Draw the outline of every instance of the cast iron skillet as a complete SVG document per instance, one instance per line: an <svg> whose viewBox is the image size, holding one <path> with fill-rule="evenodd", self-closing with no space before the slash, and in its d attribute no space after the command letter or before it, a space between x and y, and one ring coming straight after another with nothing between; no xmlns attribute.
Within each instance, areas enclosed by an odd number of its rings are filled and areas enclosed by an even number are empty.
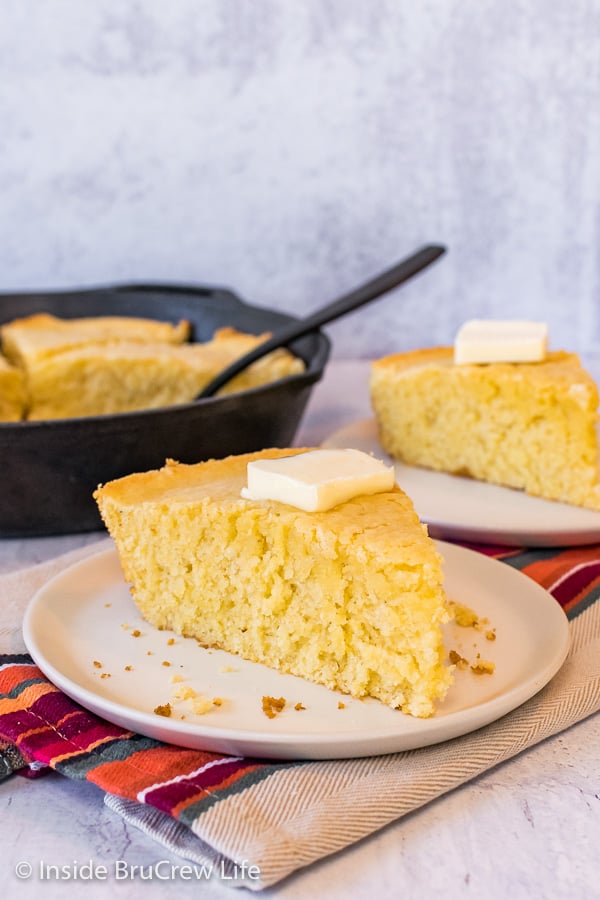
<svg viewBox="0 0 600 900"><path fill-rule="evenodd" d="M248 391L165 408L114 415L34 422L0 423L0 538L64 534L100 529L102 525L92 494L97 485L129 473L160 467L168 457L187 463L275 446L290 447L314 384L321 379L330 351L330 341L321 331L294 341L289 348L306 362L306 371ZM0 294L0 324L22 316L44 311L66 318L105 315L139 316L175 322L183 318L191 321L194 341L209 340L217 327L229 325L250 333L274 331L295 318L247 303L229 291L218 287L136 284L67 292Z"/></svg>

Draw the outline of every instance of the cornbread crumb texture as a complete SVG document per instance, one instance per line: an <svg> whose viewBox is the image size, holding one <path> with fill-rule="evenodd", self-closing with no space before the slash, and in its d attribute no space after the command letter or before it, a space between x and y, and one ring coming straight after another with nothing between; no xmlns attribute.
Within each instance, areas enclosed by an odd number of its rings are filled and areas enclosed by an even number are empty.
<svg viewBox="0 0 600 900"><path fill-rule="evenodd" d="M460 670L470 669L472 673L477 675L488 674L493 674L495 670L495 662L481 659L480 654L478 654L474 662L472 663L460 653L454 649L449 650L449 657L450 663Z"/></svg>
<svg viewBox="0 0 600 900"><path fill-rule="evenodd" d="M24 417L26 402L26 390L25 377L22 371L0 356L0 421L19 421Z"/></svg>
<svg viewBox="0 0 600 900"><path fill-rule="evenodd" d="M186 343L190 335L190 324L183 321L176 325L140 318L115 317L63 320L47 314L38 314L6 324L1 329L3 357L0 369L0 416L7 419L51 419L116 413L188 402L217 374L230 363L266 339L269 335L249 335L230 327L218 329L210 342ZM225 386L222 393L245 390L303 370L303 362L285 349L280 349L259 360Z"/></svg>
<svg viewBox="0 0 600 900"><path fill-rule="evenodd" d="M286 700L282 697L277 698L266 695L262 697L262 709L264 713L268 718L273 719L280 713L283 711L286 705Z"/></svg>
<svg viewBox="0 0 600 900"><path fill-rule="evenodd" d="M382 446L391 455L407 463L525 490L528 494L600 510L600 475L597 433L598 388L575 354L558 351L549 352L543 362L454 365L452 347L440 347L389 356L374 362L371 369L370 392Z"/></svg>
<svg viewBox="0 0 600 900"><path fill-rule="evenodd" d="M489 619L485 617L481 617L472 609L468 606L455 600L449 600L449 608L456 624L460 627L466 628L471 627L480 632L484 633L487 640L495 640L496 634L495 629L490 627Z"/></svg>
<svg viewBox="0 0 600 900"><path fill-rule="evenodd" d="M495 670L495 663L488 660L478 659L469 667L475 675L493 674Z"/></svg>
<svg viewBox="0 0 600 900"><path fill-rule="evenodd" d="M450 616L444 592L441 558L405 494L396 487L384 493L358 497L324 512L308 513L275 501L253 501L240 498L248 461L260 458L275 458L305 450L271 450L188 466L169 461L161 470L129 476L99 488L94 494L105 522L116 543L126 577L142 616L152 625L198 639L203 645L220 648L358 697L371 696L413 715L430 716L453 678L444 661L441 626Z"/></svg>
<svg viewBox="0 0 600 900"><path fill-rule="evenodd" d="M455 624L461 628L471 628L478 632L483 634L486 640L493 642L496 638L496 629L490 626L489 619L480 616L468 606L454 600L450 600L449 605ZM457 649L450 649L448 655L450 663L460 670L470 669L475 674L493 674L495 670L495 662L481 659L481 653L477 653L474 662L470 663Z"/></svg>

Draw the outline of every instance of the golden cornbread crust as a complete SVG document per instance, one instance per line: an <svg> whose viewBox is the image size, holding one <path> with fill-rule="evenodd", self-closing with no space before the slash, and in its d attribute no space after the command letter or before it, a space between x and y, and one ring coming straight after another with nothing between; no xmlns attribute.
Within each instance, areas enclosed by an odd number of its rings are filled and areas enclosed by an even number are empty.
<svg viewBox="0 0 600 900"><path fill-rule="evenodd" d="M92 342L99 343L121 340L138 342L179 344L189 339L191 327L189 322L183 320L176 324L141 318L114 316L61 319L48 313L39 313L12 321L2 326L2 349L7 358L16 364L30 365L37 359Z"/></svg>
<svg viewBox="0 0 600 900"><path fill-rule="evenodd" d="M276 501L254 501L241 498L248 461L305 452L299 449L275 449L192 465L169 462L160 470L132 475L99 487L95 494L100 512L116 544L125 575L142 616L154 626L193 637L206 646L214 646L358 697L373 697L415 716L431 716L436 700L444 697L453 676L444 661L441 625L450 618L444 591L441 559L408 498L400 489L368 496L363 495L324 512L308 513Z"/></svg>
<svg viewBox="0 0 600 900"><path fill-rule="evenodd" d="M64 320L42 313L2 325L2 348L6 358L14 362L12 373L19 372L22 396L18 409L10 399L14 393L0 369L0 418L39 420L122 413L191 402L208 382L233 361L266 339L269 335L249 335L230 327L218 329L211 340L203 343L186 343L191 327L185 320L176 325L152 320L116 317ZM220 393L229 393L255 387L304 370L303 362L285 349L279 349L259 360L229 382Z"/></svg>
<svg viewBox="0 0 600 900"><path fill-rule="evenodd" d="M597 431L599 390L590 375L584 370L577 355L561 351L550 352L542 362L530 363L453 364L453 347L438 347L387 356L371 364L370 392L382 446L388 453L407 463L524 490L531 495L600 510L600 473Z"/></svg>

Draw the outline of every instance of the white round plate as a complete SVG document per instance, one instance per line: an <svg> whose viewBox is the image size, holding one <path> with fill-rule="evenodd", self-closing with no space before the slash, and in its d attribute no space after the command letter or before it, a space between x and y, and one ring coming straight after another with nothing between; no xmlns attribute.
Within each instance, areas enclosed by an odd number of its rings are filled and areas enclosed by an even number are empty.
<svg viewBox="0 0 600 900"><path fill-rule="evenodd" d="M379 443L375 420L371 418L357 421L337 431L324 441L322 446L359 449L371 453L395 466L397 483L412 499L419 517L427 524L431 535L438 538L500 544L508 546L570 546L600 542L600 513L574 506L533 497L519 491L461 477L409 466L394 460L386 454Z"/></svg>
<svg viewBox="0 0 600 900"><path fill-rule="evenodd" d="M139 617L122 574L116 551L110 549L71 566L46 584L31 601L25 616L23 634L29 652L41 670L61 690L89 710L130 730L177 745L237 755L286 759L322 759L376 755L426 746L462 735L496 720L538 692L559 669L568 651L569 631L566 615L549 593L512 567L461 547L438 543L445 560L446 586L450 597L470 606L496 630L496 640L490 642L482 632L450 624L446 626L446 645L474 663L477 652L497 665L492 675L475 675L470 669L457 671L454 684L433 718L416 719L370 699L360 701L221 651L200 648L196 641L154 629ZM192 713L185 701L173 703L174 675L200 695L222 698L222 705L201 716ZM271 720L262 712L262 696L286 698L286 708ZM170 701L173 705L170 719L156 714L153 709Z"/></svg>

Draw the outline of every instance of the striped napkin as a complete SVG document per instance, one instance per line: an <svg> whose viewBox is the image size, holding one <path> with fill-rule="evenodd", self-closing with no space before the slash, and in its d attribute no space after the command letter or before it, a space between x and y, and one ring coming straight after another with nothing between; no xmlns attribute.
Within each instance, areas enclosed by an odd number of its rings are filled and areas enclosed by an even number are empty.
<svg viewBox="0 0 600 900"><path fill-rule="evenodd" d="M32 777L51 770L70 778L94 782L105 794L105 804L170 850L202 866L219 867L231 886L260 890L318 859L342 849L536 743L559 732L600 709L600 557L600 545L572 549L527 550L470 546L522 571L551 592L570 617L571 649L563 668L541 692L504 718L471 734L432 747L373 758L311 762L278 762L226 756L167 745L109 724L78 706L49 682L25 653L20 630L24 610L33 593L51 576L93 552L110 546L106 540L51 562L0 578L4 614L0 639L0 779L15 772Z"/></svg>

